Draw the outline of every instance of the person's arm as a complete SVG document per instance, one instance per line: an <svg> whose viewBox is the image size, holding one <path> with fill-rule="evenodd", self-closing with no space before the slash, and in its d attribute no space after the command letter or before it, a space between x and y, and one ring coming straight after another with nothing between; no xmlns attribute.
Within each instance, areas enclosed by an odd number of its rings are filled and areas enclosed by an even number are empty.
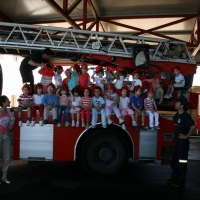
<svg viewBox="0 0 200 200"><path fill-rule="evenodd" d="M196 128L196 125L192 125L194 126L191 126L188 133L186 134L188 135L180 134L179 133L179 138L182 139L186 139L190 137Z"/></svg>
<svg viewBox="0 0 200 200"><path fill-rule="evenodd" d="M160 93L160 99L159 103L160 105L163 101L163 93L164 92Z"/></svg>
<svg viewBox="0 0 200 200"><path fill-rule="evenodd" d="M115 79L119 80L120 78L119 74L119 70L118 69L114 75Z"/></svg>
<svg viewBox="0 0 200 200"><path fill-rule="evenodd" d="M78 75L77 81L77 85L79 85L79 77Z"/></svg>
<svg viewBox="0 0 200 200"><path fill-rule="evenodd" d="M144 101L144 106L145 110L149 110L146 104L146 98Z"/></svg>
<svg viewBox="0 0 200 200"><path fill-rule="evenodd" d="M31 58L28 62L29 65L37 67L45 68L45 67L43 63L40 63L34 62Z"/></svg>
<svg viewBox="0 0 200 200"><path fill-rule="evenodd" d="M134 111L135 111L139 113L141 113L141 110L137 108L134 104L135 103L131 103L131 104L134 109Z"/></svg>
<svg viewBox="0 0 200 200"><path fill-rule="evenodd" d="M95 70L93 74L92 74L91 78L93 81L94 82L95 82L95 78L94 75L96 74Z"/></svg>
<svg viewBox="0 0 200 200"><path fill-rule="evenodd" d="M165 116L165 115L161 113L160 116L164 118L165 119L172 121L173 121L173 116Z"/></svg>
<svg viewBox="0 0 200 200"><path fill-rule="evenodd" d="M88 73L88 82L87 86L89 86L90 82L90 77Z"/></svg>
<svg viewBox="0 0 200 200"><path fill-rule="evenodd" d="M115 100L111 105L112 107L118 104L119 102L119 97L120 96L116 95L116 99Z"/></svg>

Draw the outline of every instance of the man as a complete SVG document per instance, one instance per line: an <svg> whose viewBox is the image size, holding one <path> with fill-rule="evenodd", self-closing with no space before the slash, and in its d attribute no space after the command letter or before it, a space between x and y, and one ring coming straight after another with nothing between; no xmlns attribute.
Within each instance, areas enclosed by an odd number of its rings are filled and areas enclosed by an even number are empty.
<svg viewBox="0 0 200 200"><path fill-rule="evenodd" d="M32 70L34 70L39 67L44 68L45 68L43 62L48 62L48 61L53 55L53 51L48 48L47 48L42 51L44 52L36 52L29 55L24 58L21 63L20 67L20 71L23 83L30 83L30 85L32 89L32 92L34 89L34 79L33 75Z"/></svg>
<svg viewBox="0 0 200 200"><path fill-rule="evenodd" d="M171 160L170 164L172 171L171 176L172 177L167 180L167 183L172 185L174 187L183 187L185 184L185 178L187 171L187 163L189 147L189 138L196 128L195 122L192 119L190 115L186 112L186 108L188 105L187 99L183 98L178 98L176 101L175 108L177 112L173 118L174 124L174 141L171 154Z"/></svg>

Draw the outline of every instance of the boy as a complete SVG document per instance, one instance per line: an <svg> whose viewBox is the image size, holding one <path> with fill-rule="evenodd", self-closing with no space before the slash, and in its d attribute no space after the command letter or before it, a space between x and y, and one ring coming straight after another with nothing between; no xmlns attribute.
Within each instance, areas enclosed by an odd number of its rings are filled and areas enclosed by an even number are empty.
<svg viewBox="0 0 200 200"><path fill-rule="evenodd" d="M164 91L162 87L161 86L161 80L160 79L156 79L155 84L155 89L156 87L155 94L155 101L159 104L161 104L163 101L163 97Z"/></svg>
<svg viewBox="0 0 200 200"><path fill-rule="evenodd" d="M47 94L45 94L43 98L44 112L44 122L42 123L47 124L48 122L48 117L50 110L52 110L53 118L53 123L56 124L57 124L57 111L58 101L58 97L54 93L55 89L56 89L54 84L53 83L49 83L47 86Z"/></svg>
<svg viewBox="0 0 200 200"><path fill-rule="evenodd" d="M132 76L133 80L130 88L130 91L134 93L134 87L138 85L142 87L142 83L140 79L139 80L140 72L137 70L136 70L132 72Z"/></svg>
<svg viewBox="0 0 200 200"><path fill-rule="evenodd" d="M104 107L105 107L105 103L104 99L100 96L101 91L101 87L99 86L95 86L94 89L94 96L92 98L92 128L95 128L96 126L97 121L99 112L101 115L102 126L103 128L107 128L106 123L106 113Z"/></svg>
<svg viewBox="0 0 200 200"><path fill-rule="evenodd" d="M29 85L28 84L24 84L22 88L22 90L23 94L20 95L17 101L18 101L19 105L18 106L18 112L19 126L22 126L21 114L23 109L27 109L28 113L28 118L26 122L26 125L29 126L30 124L31 106L32 108L33 103L33 99L31 95L29 95L29 93L31 89Z"/></svg>
<svg viewBox="0 0 200 200"><path fill-rule="evenodd" d="M141 119L142 123L141 129L145 130L146 132L147 130L144 124L144 117L145 117L143 109L142 111L143 102L141 96L140 98L141 92L141 87L142 86L138 85L134 87L134 97L133 95L130 99L130 108L134 110L136 124L135 125L135 131L139 131L137 124L138 119L138 115L141 115Z"/></svg>
<svg viewBox="0 0 200 200"><path fill-rule="evenodd" d="M184 76L180 73L180 67L178 66L174 68L175 79L173 84L171 81L171 83L168 87L167 94L163 97L166 98L172 98L172 94L174 90L175 87L184 87L185 85L185 80Z"/></svg>

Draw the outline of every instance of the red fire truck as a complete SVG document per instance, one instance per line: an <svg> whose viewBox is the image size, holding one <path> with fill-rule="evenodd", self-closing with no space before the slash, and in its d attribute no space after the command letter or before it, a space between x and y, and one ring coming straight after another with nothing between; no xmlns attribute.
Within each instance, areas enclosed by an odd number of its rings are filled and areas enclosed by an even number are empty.
<svg viewBox="0 0 200 200"><path fill-rule="evenodd" d="M196 109L198 104L197 99L197 95L187 91L192 86L193 76L196 72L196 62L191 56L184 42L174 41L170 41L159 39L97 32L41 26L36 26L8 23L0 23L0 53L7 54L26 55L33 51L40 51L47 47L52 49L55 53L55 57L62 60L70 60L74 62L84 62L93 65L111 65L115 68L119 65L123 66L130 75L135 68L141 71L142 77L143 88L147 89L154 86L154 80L158 78L162 79L162 84L165 91L171 80L172 68L178 66L181 68L181 73L185 76L186 84L184 88L177 88L173 98L165 101L159 107L160 110L174 110L174 105L175 99L182 96L187 98L189 102L189 109ZM62 126L58 127L52 124L52 117L50 114L49 119L50 124L41 127L37 123L35 127L30 127L25 124L19 127L16 119L14 129L14 144L13 159L17 160L22 159L30 161L74 161L78 159L86 170L91 173L102 176L110 176L118 174L123 169L130 158L136 160L143 162L149 162L161 160L164 165L173 142L173 122L166 119L160 116L160 130L149 130L136 132L131 124L131 119L128 115L125 119L127 129L123 130L119 125L115 115L111 116L114 123L110 125L106 129L102 129L100 119L96 128L89 127L89 129L69 127L64 127L64 121L62 121ZM25 123L27 116L27 112L23 111L22 120ZM148 126L148 116L145 116L145 125ZM15 112L15 117L17 120L17 113ZM36 123L39 119L39 116L37 116ZM123 84L129 84L128 81Z"/></svg>

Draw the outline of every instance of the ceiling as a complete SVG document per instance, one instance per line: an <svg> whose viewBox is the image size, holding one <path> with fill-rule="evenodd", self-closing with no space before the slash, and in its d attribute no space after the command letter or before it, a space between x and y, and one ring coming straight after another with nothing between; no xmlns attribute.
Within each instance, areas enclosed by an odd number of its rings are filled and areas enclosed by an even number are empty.
<svg viewBox="0 0 200 200"><path fill-rule="evenodd" d="M200 0L170 0L166 1L160 0L125 0L121 1L111 0L36 0L0 0L0 21L7 22L33 24L53 26L69 28L82 29L107 32L118 33L140 36L144 36L168 39L173 40L179 40L186 41L189 48L193 48L193 50L197 47L200 42Z"/></svg>

